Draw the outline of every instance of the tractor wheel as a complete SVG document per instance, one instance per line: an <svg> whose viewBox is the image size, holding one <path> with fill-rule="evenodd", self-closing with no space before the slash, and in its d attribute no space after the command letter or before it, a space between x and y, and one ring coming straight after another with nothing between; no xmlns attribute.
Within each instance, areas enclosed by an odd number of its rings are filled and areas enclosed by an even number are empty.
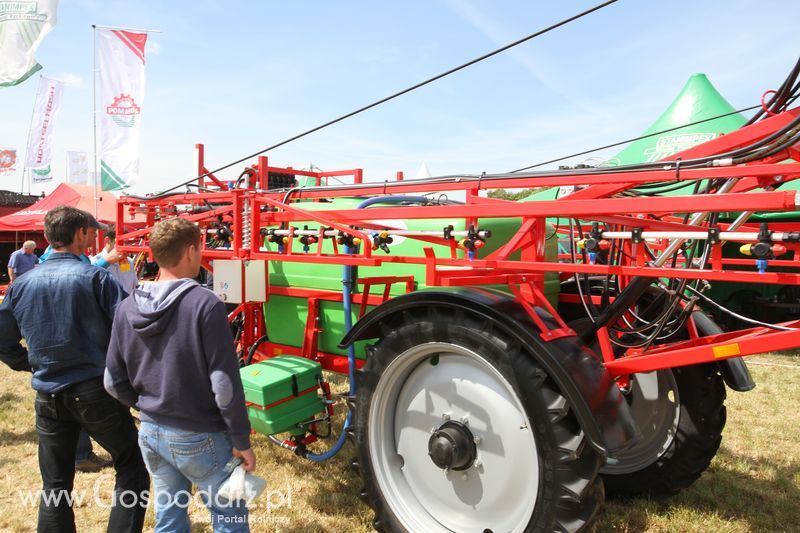
<svg viewBox="0 0 800 533"><path fill-rule="evenodd" d="M354 427L357 456L354 465L365 483L361 496L375 511L374 527L380 531L438 532L580 531L590 528L603 501L603 487L598 472L600 460L588 444L565 397L526 349L486 320L458 310L434 308L408 311L382 325L382 338L371 350L358 382Z"/></svg>
<svg viewBox="0 0 800 533"><path fill-rule="evenodd" d="M611 497L661 497L670 496L691 485L708 467L719 448L726 419L725 399L726 389L715 364L705 364L632 375L630 389L626 396L643 437L635 446L615 455L614 462L610 462L601 469L607 495Z"/></svg>

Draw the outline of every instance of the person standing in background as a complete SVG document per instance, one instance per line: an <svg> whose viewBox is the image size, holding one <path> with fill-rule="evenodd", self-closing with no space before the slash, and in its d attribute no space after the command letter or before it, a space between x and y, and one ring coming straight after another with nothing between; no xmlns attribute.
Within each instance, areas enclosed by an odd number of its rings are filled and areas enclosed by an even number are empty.
<svg viewBox="0 0 800 533"><path fill-rule="evenodd" d="M91 258L92 264L106 269L121 286L126 293L131 294L138 283L138 279L134 266L132 258L120 253L116 250L116 229L114 224L107 224L104 236L104 246L98 254Z"/></svg>
<svg viewBox="0 0 800 533"><path fill-rule="evenodd" d="M21 249L14 251L11 255L8 264L9 283L13 283L16 278L21 275L26 273L34 268L41 261L33 252L36 246L35 241L25 241Z"/></svg>

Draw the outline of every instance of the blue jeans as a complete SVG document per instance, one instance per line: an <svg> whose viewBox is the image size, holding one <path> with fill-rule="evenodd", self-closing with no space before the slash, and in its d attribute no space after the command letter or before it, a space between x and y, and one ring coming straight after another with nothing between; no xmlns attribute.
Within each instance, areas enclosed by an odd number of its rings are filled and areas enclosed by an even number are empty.
<svg viewBox="0 0 800 533"><path fill-rule="evenodd" d="M211 513L211 522L215 533L228 533L249 532L247 507L244 502L232 502L217 496L216 491L231 472L225 468L232 457L232 445L226 433L202 433L187 431L149 422L141 421L139 433L139 443L145 463L153 481L154 491L156 518L155 532L190 532L190 522L188 518L187 509L192 499L191 485L197 485L197 493Z"/></svg>
<svg viewBox="0 0 800 533"><path fill-rule="evenodd" d="M92 453L93 449L90 437L86 431L82 429L79 435L76 451L75 462L76 464L88 458Z"/></svg>

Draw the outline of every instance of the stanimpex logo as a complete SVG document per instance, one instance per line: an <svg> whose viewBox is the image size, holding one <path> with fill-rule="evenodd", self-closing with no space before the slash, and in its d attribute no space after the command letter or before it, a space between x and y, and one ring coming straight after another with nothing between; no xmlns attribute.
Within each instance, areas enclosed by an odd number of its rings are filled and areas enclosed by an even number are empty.
<svg viewBox="0 0 800 533"><path fill-rule="evenodd" d="M132 127L135 123L137 115L141 114L141 109L130 95L121 94L115 98L112 104L106 107L106 112L119 127Z"/></svg>
<svg viewBox="0 0 800 533"><path fill-rule="evenodd" d="M717 133L684 133L662 136L657 139L656 146L644 150L644 155L647 156L647 162L653 162L676 153L690 148L699 144L713 139L717 137Z"/></svg>

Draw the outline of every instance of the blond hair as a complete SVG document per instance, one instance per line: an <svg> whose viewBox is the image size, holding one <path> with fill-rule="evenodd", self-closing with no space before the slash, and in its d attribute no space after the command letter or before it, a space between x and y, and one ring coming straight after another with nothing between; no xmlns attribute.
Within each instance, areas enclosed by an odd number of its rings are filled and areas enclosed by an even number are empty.
<svg viewBox="0 0 800 533"><path fill-rule="evenodd" d="M194 223L182 218L174 218L172 219L164 220L156 224L150 234L149 244L156 262L159 266L169 268L176 266L180 261L189 245L200 246L201 234L199 227Z"/></svg>

